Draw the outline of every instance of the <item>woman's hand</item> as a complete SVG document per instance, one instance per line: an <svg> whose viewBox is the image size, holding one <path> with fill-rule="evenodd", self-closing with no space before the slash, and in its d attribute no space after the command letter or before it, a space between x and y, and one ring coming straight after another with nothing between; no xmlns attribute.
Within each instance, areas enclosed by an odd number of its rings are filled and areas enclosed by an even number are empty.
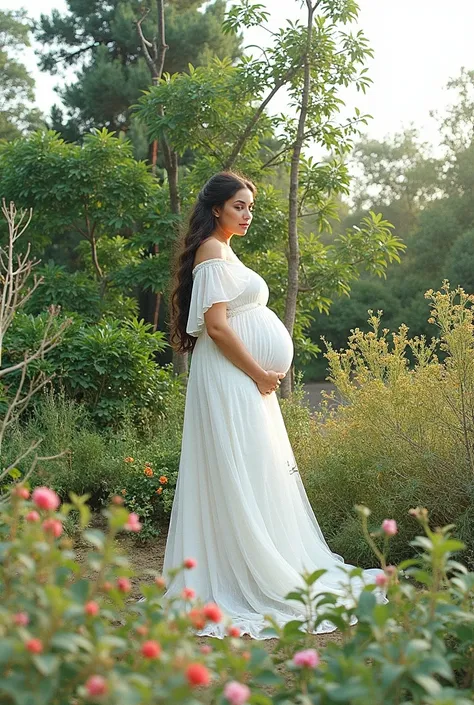
<svg viewBox="0 0 474 705"><path fill-rule="evenodd" d="M276 372L271 370L265 372L261 379L259 379L256 383L259 390L262 395L266 395L271 393L277 389L280 385L280 380L286 376L286 373Z"/></svg>

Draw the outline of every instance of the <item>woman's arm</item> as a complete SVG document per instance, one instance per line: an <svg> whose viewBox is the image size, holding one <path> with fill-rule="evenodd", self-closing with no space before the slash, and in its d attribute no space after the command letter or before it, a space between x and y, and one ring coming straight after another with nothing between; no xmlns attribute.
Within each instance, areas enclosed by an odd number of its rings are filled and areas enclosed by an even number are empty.
<svg viewBox="0 0 474 705"><path fill-rule="evenodd" d="M208 334L226 357L255 381L262 393L266 393L276 387L277 380L283 378L284 374L264 370L251 355L235 331L228 325L226 313L227 306L225 302L213 304L209 310L204 314L205 323Z"/></svg>

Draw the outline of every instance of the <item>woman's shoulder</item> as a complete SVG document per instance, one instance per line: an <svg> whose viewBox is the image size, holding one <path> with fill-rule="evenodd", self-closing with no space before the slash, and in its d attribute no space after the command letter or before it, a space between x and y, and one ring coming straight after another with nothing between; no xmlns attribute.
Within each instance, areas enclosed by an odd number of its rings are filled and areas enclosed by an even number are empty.
<svg viewBox="0 0 474 705"><path fill-rule="evenodd" d="M196 251L194 261L193 268L205 261L211 259L214 260L218 259L227 260L227 248L215 238L211 237L201 243Z"/></svg>

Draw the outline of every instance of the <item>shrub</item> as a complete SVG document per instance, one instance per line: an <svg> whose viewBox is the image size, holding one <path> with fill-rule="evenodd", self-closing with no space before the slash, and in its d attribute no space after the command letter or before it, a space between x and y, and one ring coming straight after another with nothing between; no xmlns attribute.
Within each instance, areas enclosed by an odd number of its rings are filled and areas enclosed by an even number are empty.
<svg viewBox="0 0 474 705"><path fill-rule="evenodd" d="M160 332L150 332L151 325L136 319L121 321L113 319L103 319L92 327L78 319L70 326L61 344L44 359L35 360L28 368L28 375L36 374L40 371L50 374L57 373L52 383L55 389L63 388L68 396L84 404L95 422L103 426L117 426L128 410L133 412L134 422L146 425L153 424L164 412L164 402L167 395L180 382L174 378L169 365L160 369L154 361L154 355L165 348L164 334ZM46 314L35 316L18 313L5 342L5 358L12 364L22 357L24 351L33 347L42 336L47 319Z"/></svg>
<svg viewBox="0 0 474 705"><path fill-rule="evenodd" d="M52 389L38 397L27 418L13 425L4 443L4 461L8 464L21 456L33 441L41 439L41 451L44 456L54 455L61 450L67 451L63 456L38 464L30 479L33 486L48 484L65 500L70 490L79 495L88 493L90 507L97 510L112 495L126 489L125 500L130 509L140 514L145 527L140 537L156 534L159 526L171 511L179 462L184 404L182 384L174 381L162 402L167 412L152 424L136 428L127 414L117 429L98 430L85 406L70 399L64 393L55 393ZM151 491L147 501L138 491L137 479L140 475L138 469L144 467L146 461L150 463L155 474L154 485L160 476L165 475L168 479L160 496ZM15 463L22 476L27 470L26 460ZM136 462L130 466L123 458L135 457Z"/></svg>
<svg viewBox="0 0 474 705"><path fill-rule="evenodd" d="M451 537L450 527L431 531L425 509L411 511L426 533L413 541L420 555L396 569L385 564L387 543L397 528L394 521L387 522L371 537L365 523L370 510L359 507L366 539L380 557L386 570L379 575L379 586L388 588L389 603L377 603L374 584L366 587L350 607L336 606L334 595L316 590L324 570L304 574L302 584L285 598L303 603L306 618L292 620L281 628L269 617L264 635L279 637L271 655L257 642L244 642L227 616L214 603L204 604L190 593L168 599L161 596L169 579L181 570L195 568L195 561L187 559L164 577L149 571L149 583L139 586L147 601L139 603L130 598L136 575L114 540L120 530L140 532L140 523L121 506L118 498L106 512L108 531L84 529L90 517L84 499L72 496L70 504L58 507L59 498L49 488L37 488L30 501L28 487L17 485L11 489L11 503L0 516L0 589L3 597L0 609L0 699L3 705L56 705L95 702L143 705L147 703L253 703L263 705L307 702L322 705L399 705L405 701L420 705L466 705L472 701L474 630L474 576L452 558L463 544ZM84 540L91 548L83 563L78 562L71 539L63 536L63 521L73 510L79 513ZM342 643L331 642L319 654L311 645L311 636L301 629L313 630L325 618L341 629ZM223 622L228 637L201 646L193 634L198 621ZM350 575L358 578L361 569L354 569Z"/></svg>
<svg viewBox="0 0 474 705"><path fill-rule="evenodd" d="M381 521L384 516L407 516L408 508L422 504L427 507L436 526L456 523L460 538L466 543L465 560L474 565L474 436L472 422L474 415L474 333L472 304L474 297L468 296L459 288L452 292L446 283L440 292L427 291L432 312L430 321L438 327L440 336L429 343L423 338L409 339L405 325L392 335L393 345L389 345L387 329L380 331L380 314L370 316L371 332L365 334L356 328L349 339L349 349L338 352L328 345L329 379L335 383L343 402L335 411L323 410L316 418L300 469L312 505L332 548L352 563L369 564L371 557L367 545L361 540L356 520L348 511L355 501L372 507L375 522ZM414 536L415 524L405 519L391 548L393 559L400 560L410 555L409 542Z"/></svg>

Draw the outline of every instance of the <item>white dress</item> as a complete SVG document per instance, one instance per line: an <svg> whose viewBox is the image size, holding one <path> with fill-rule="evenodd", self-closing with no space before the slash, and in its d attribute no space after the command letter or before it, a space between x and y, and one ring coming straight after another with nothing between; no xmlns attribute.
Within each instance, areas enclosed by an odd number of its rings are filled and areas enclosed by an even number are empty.
<svg viewBox="0 0 474 705"><path fill-rule="evenodd" d="M191 587L202 600L215 602L242 632L256 639L271 638L260 633L266 627L264 614L271 614L281 626L290 620L304 617L304 606L295 601L285 601L283 596L303 584L299 572L324 568L329 570L316 584L318 591L329 590L345 601L343 559L330 550L319 527L301 480L275 393L263 396L251 378L227 359L207 333L203 315L215 302L227 302L228 323L263 369L288 372L294 353L292 340L283 322L266 306L270 291L261 276L241 263L214 258L198 264L193 271L193 284L187 332L197 337L189 369L180 464L165 553L163 575L189 557L196 558L197 568L180 572L170 583L165 596L178 595L184 587ZM195 635L224 638L226 625L211 623ZM332 631L336 628L328 621L319 626L317 633ZM378 569L364 571L365 582L373 582ZM386 600L378 590L379 601ZM360 579L356 591L364 585Z"/></svg>

